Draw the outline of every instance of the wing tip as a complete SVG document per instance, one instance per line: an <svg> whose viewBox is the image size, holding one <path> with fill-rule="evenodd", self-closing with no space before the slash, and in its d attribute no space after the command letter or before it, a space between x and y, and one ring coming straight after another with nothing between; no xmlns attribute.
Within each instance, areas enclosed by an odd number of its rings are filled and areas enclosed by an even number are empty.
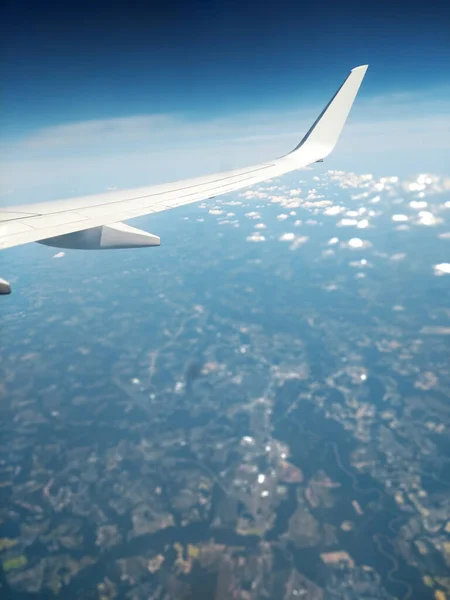
<svg viewBox="0 0 450 600"><path fill-rule="evenodd" d="M317 158L313 159L308 163L317 162L330 154L337 142L344 126L366 72L368 68L368 64L355 66L347 76L345 80L300 142L287 156L304 158L302 155L308 147L317 154Z"/></svg>
<svg viewBox="0 0 450 600"><path fill-rule="evenodd" d="M364 73L366 72L369 66L368 64L363 64L365 65L361 65L354 67L351 71L351 72L364 71Z"/></svg>

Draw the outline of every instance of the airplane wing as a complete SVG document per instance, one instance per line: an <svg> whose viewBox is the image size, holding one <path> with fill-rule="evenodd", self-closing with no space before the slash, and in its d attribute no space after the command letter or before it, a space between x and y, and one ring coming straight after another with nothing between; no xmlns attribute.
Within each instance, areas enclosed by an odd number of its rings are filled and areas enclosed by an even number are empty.
<svg viewBox="0 0 450 600"><path fill-rule="evenodd" d="M116 191L57 201L0 208L0 249L37 241L51 246L82 249L104 249L160 245L158 237L125 224L121 221L148 214L162 211L210 198L247 187L322 160L332 151L337 142L367 69L367 64L354 68L299 144L290 153L272 161L241 169L161 185Z"/></svg>

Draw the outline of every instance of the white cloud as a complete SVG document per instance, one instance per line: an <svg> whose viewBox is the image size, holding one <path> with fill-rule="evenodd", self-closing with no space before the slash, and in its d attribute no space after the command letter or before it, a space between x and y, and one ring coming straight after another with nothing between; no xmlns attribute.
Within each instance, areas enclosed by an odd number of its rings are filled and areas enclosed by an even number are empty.
<svg viewBox="0 0 450 600"><path fill-rule="evenodd" d="M357 228L362 229L366 228L369 226L369 222L367 219L363 219L357 222Z"/></svg>
<svg viewBox="0 0 450 600"><path fill-rule="evenodd" d="M409 203L409 204L411 208L418 209L426 208L427 206L427 202L425 201L416 201L414 200Z"/></svg>
<svg viewBox="0 0 450 600"><path fill-rule="evenodd" d="M248 240L246 241L255 242L262 242L266 240L265 236L264 236L258 232L254 232L254 233L246 238Z"/></svg>
<svg viewBox="0 0 450 600"><path fill-rule="evenodd" d="M357 225L358 221L356 219L352 219L344 218L345 219L341 219L337 224L337 226L343 227L346 226L353 226Z"/></svg>
<svg viewBox="0 0 450 600"><path fill-rule="evenodd" d="M259 199L263 199L268 197L268 194L265 193L260 191L254 190L248 190L246 191L239 194L239 195L247 199L252 199L256 198Z"/></svg>
<svg viewBox="0 0 450 600"><path fill-rule="evenodd" d="M359 238L351 238L348 242L348 246L352 248L360 248L364 247L364 241Z"/></svg>
<svg viewBox="0 0 450 600"><path fill-rule="evenodd" d="M293 241L295 238L295 234L293 233L285 233L280 236L280 241Z"/></svg>
<svg viewBox="0 0 450 600"><path fill-rule="evenodd" d="M435 216L432 212L428 211L419 211L418 216L419 214L419 224L427 226L433 226L439 223L441 220Z"/></svg>
<svg viewBox="0 0 450 600"><path fill-rule="evenodd" d="M307 242L309 238L308 236L296 236L293 242L290 246L290 250L295 250L300 246Z"/></svg>
<svg viewBox="0 0 450 600"><path fill-rule="evenodd" d="M345 208L337 205L327 207L324 211L324 214L333 216L339 214L345 210Z"/></svg>
<svg viewBox="0 0 450 600"><path fill-rule="evenodd" d="M435 269L436 274L442 275L443 274L450 274L450 263L441 263L436 265L435 265L434 269Z"/></svg>
<svg viewBox="0 0 450 600"><path fill-rule="evenodd" d="M64 124L32 131L22 138L0 140L0 169L2 173L2 189L13 190L8 196L8 202L37 201L104 190L108 187L128 187L174 180L253 164L283 154L297 143L317 115L319 107L273 113L251 112L208 120L191 120L179 114L145 115ZM449 162L450 142L450 94L441 89L413 94L390 94L374 99L359 98L352 112L351 120L345 128L337 150L327 160L328 165L357 170L373 165L381 169L409 169L409 172L438 165L446 169ZM370 181L370 175L358 176L333 170L342 187L361 187ZM418 194L432 190L434 185L425 172L423 180L411 182ZM277 185L250 193L245 198L262 198ZM394 182L388 177L378 184L380 191ZM301 190L293 187L286 195L295 199ZM321 198L315 189L308 191L309 200Z"/></svg>

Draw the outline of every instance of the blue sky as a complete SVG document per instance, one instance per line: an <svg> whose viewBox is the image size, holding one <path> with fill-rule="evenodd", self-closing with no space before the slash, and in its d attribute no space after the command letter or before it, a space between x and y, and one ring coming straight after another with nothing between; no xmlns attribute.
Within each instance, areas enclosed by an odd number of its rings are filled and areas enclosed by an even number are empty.
<svg viewBox="0 0 450 600"><path fill-rule="evenodd" d="M382 168L443 171L449 162L450 114L450 43L448 39L449 8L443 3L376 2L304 3L293 0L247 2L243 1L79 2L8 0L0 13L2 29L0 70L4 88L0 121L1 203L6 204L97 191L108 186L130 186L187 176L270 158L295 144L353 65L371 64L342 142L330 166L370 170ZM174 156L177 168L169 162Z"/></svg>

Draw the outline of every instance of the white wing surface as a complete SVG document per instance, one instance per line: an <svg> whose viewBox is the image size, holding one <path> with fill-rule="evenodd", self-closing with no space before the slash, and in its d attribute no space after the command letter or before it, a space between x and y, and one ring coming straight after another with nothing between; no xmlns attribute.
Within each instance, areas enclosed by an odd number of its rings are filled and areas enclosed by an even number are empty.
<svg viewBox="0 0 450 600"><path fill-rule="evenodd" d="M103 249L160 245L158 237L121 223L125 220L207 199L253 185L324 159L334 149L367 69L365 65L354 68L298 146L288 154L272 161L241 169L180 181L175 183L117 191L58 201L17 206L0 209L0 249L37 241L53 246L84 249Z"/></svg>

